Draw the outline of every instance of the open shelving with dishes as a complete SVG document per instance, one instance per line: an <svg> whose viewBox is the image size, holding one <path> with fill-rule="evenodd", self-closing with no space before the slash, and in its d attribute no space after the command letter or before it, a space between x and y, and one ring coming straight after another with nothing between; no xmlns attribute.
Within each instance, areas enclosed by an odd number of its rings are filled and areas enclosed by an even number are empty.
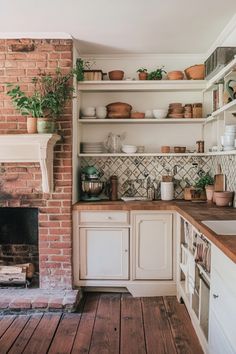
<svg viewBox="0 0 236 354"><path fill-rule="evenodd" d="M213 145L213 149L220 151L222 148L222 135L223 137L227 125L236 125L236 117L231 114L236 112L236 96L235 92L236 88L236 57L228 64L224 67L211 79L207 82L206 87L203 93L204 95L204 104L207 117L205 123L205 139L207 143L206 146L207 152ZM229 154L234 153L235 145L230 148L225 147L225 152ZM230 80L235 83L234 88L228 84Z"/></svg>
<svg viewBox="0 0 236 354"><path fill-rule="evenodd" d="M145 153L136 156L161 156L161 146L166 145L173 146L186 146L188 151L194 151L196 140L203 140L205 118L172 118L156 119L152 118L136 119L132 118L116 119L104 118L106 119L86 118L82 116L78 120L78 131L79 135L78 150L79 156L90 156L87 154L83 154L80 148L82 142L104 142L109 133L120 135L125 135L124 144L140 145L145 146ZM125 102L130 104L135 111L143 112L159 108L167 108L171 102L180 102L187 104L198 102L202 103L203 97L202 92L206 85L205 80L171 80L149 81L127 81L86 81L79 83L78 87L80 108L91 107L105 106L112 102ZM89 154L92 156L129 156L124 154Z"/></svg>

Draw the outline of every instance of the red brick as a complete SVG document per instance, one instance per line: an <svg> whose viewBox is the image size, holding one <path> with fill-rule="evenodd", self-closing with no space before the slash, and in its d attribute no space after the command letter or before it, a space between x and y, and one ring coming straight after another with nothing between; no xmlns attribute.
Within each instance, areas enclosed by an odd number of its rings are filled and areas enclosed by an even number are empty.
<svg viewBox="0 0 236 354"><path fill-rule="evenodd" d="M20 299L14 299L11 303L10 301L9 308L12 309L30 309L31 307L31 299L29 298L24 298L22 299L18 298Z"/></svg>
<svg viewBox="0 0 236 354"><path fill-rule="evenodd" d="M49 301L49 309L59 309L63 308L63 299L62 297L60 298L54 298Z"/></svg>

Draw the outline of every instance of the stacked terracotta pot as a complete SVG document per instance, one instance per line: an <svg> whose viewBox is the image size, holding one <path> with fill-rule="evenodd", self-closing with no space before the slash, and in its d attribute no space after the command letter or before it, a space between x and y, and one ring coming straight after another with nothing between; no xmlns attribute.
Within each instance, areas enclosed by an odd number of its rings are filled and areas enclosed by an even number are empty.
<svg viewBox="0 0 236 354"><path fill-rule="evenodd" d="M183 118L184 116L184 108L182 104L183 103L171 103L169 104L168 117L171 118Z"/></svg>

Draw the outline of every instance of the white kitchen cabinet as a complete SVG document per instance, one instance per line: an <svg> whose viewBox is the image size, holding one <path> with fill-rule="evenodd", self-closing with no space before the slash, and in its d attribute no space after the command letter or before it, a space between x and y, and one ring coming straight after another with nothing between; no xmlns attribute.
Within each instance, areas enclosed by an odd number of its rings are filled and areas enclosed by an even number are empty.
<svg viewBox="0 0 236 354"><path fill-rule="evenodd" d="M80 268L80 279L129 279L129 232L128 228L117 228L113 227L99 228L86 227L84 228L80 228L79 238Z"/></svg>
<svg viewBox="0 0 236 354"><path fill-rule="evenodd" d="M172 264L172 214L168 214L155 212L132 212L133 230L133 269L134 279L140 280L142 279L165 280L172 279L173 275Z"/></svg>
<svg viewBox="0 0 236 354"><path fill-rule="evenodd" d="M236 308L236 265L216 247L214 246L212 250L212 268L211 281L210 304L210 317L209 350L211 354L222 353L236 353L236 338L235 334ZM217 342L217 348L215 347Z"/></svg>

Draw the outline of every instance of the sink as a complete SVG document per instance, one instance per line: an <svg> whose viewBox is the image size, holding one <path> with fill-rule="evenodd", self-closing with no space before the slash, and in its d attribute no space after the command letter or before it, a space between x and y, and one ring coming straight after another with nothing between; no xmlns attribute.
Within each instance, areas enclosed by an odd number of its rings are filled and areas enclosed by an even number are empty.
<svg viewBox="0 0 236 354"><path fill-rule="evenodd" d="M205 221L202 221L202 223L217 234L222 235L235 235L236 237L236 220L209 220Z"/></svg>

